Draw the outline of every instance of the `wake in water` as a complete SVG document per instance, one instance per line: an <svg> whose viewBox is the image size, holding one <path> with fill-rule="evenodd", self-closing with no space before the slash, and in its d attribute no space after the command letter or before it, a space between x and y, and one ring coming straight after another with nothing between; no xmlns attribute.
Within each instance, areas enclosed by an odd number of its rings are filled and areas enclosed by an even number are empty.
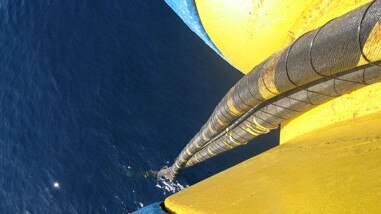
<svg viewBox="0 0 381 214"><path fill-rule="evenodd" d="M131 177L138 177L151 178L155 178L156 180L156 184L155 186L160 189L163 190L163 195L167 195L169 193L175 193L185 188L189 187L189 185L183 185L178 181L171 181L161 176L158 176L158 171L152 170L147 170L143 172L135 172L131 170L130 170L126 172L126 176Z"/></svg>
<svg viewBox="0 0 381 214"><path fill-rule="evenodd" d="M164 169L169 169L168 166L164 166L160 171L156 173L157 181L156 187L157 187L163 190L163 194L166 195L167 192L174 193L179 191L183 189L188 187L190 185L183 185L178 181L172 180L172 181L168 179L168 177L161 173L166 170Z"/></svg>
<svg viewBox="0 0 381 214"><path fill-rule="evenodd" d="M166 195L167 192L172 193L178 192L179 191L185 188L189 187L189 185L183 185L181 184L177 181L171 181L167 179L161 177L157 177L157 182L156 187L159 188L163 190L163 194Z"/></svg>

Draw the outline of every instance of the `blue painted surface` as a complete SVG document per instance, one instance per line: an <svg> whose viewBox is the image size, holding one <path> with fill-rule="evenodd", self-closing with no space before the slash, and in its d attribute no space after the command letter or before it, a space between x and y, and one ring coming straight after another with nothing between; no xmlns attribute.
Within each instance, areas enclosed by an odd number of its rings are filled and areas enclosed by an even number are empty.
<svg viewBox="0 0 381 214"><path fill-rule="evenodd" d="M211 48L223 58L226 60L225 58L211 40L207 34L201 23L201 21L199 17L193 0L165 0L165 2L169 5L191 30L195 33Z"/></svg>
<svg viewBox="0 0 381 214"><path fill-rule="evenodd" d="M143 208L132 213L133 214L165 214L167 213L162 210L159 202L156 203L154 203L147 206Z"/></svg>

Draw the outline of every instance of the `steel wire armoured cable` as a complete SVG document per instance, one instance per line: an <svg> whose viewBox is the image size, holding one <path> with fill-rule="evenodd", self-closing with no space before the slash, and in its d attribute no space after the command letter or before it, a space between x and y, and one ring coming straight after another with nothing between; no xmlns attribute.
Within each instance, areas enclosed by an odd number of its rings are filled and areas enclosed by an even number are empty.
<svg viewBox="0 0 381 214"><path fill-rule="evenodd" d="M369 64L378 65L377 63L381 58L380 38L381 32L381 0L377 0L354 10L325 24L321 28L306 33L300 37L288 47L274 54L262 63L257 66L248 74L235 84L219 103L208 120L186 146L170 169L172 171L170 177L175 177L178 173L195 154L221 134L227 132L224 130L268 100L280 96L294 89L302 90L307 95L305 99L299 101L290 95L288 102L296 101L311 105L316 104L308 94L319 94L325 97L333 97L338 95L338 90L335 83L341 81L341 77L335 75L350 70L362 65ZM320 80L324 81L333 77L333 93L327 95L325 91L312 91L304 86L312 82ZM360 83L362 80L347 80L347 82ZM168 170L158 174L168 175ZM292 109L297 112L301 109Z"/></svg>
<svg viewBox="0 0 381 214"><path fill-rule="evenodd" d="M279 99L269 100L268 104L259 108L254 112L245 120L233 127L229 127L230 129L227 136L231 135L233 137L231 138L224 136L215 139L208 144L200 151L195 154L187 163L185 167L191 166L236 147L243 145L261 134L278 127L278 125L287 120L294 117L299 113L289 109L298 109L302 111L306 111L316 106L333 98L370 84L381 80L381 67L371 66L371 67L346 74L339 81L338 78L333 78L321 83L319 83L308 88L312 93L306 93L306 90L299 90L294 93ZM309 98L316 104L313 105L304 103L306 102L291 101L289 97L292 97L301 100ZM232 138L237 138L239 137L245 141L238 141L239 144L232 143ZM315 92L324 92L332 95L328 97ZM263 120L258 120L259 115ZM251 121L257 121L254 123Z"/></svg>

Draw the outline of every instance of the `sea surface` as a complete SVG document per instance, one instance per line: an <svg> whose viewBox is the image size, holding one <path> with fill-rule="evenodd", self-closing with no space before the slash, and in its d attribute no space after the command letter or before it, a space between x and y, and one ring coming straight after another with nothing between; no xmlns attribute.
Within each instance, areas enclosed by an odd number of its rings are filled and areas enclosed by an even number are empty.
<svg viewBox="0 0 381 214"><path fill-rule="evenodd" d="M176 156L207 119L217 103L227 91L242 75L211 50L185 26L162 0L41 0L37 1L17 0L0 0L0 213L129 213L153 202L160 201L177 190L188 186L276 145L279 137L278 132L262 137L246 146L227 153L190 169L184 170L176 184L175 189L158 182L149 170L158 170L163 166L172 163Z"/></svg>

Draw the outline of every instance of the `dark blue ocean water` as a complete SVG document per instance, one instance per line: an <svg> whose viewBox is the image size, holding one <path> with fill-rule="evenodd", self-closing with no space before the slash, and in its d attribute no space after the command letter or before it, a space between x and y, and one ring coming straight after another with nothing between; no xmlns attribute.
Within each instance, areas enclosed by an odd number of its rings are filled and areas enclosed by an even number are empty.
<svg viewBox="0 0 381 214"><path fill-rule="evenodd" d="M196 37L162 1L122 0L42 0L38 1L14 0L0 0L0 213L128 213L150 203L162 200L171 193L162 188L158 188L154 177L144 176L144 172L151 169L157 170L172 161L187 142L206 120L222 96L242 75L221 59ZM263 137L247 146L184 171L178 181L185 187L275 145L278 133Z"/></svg>

